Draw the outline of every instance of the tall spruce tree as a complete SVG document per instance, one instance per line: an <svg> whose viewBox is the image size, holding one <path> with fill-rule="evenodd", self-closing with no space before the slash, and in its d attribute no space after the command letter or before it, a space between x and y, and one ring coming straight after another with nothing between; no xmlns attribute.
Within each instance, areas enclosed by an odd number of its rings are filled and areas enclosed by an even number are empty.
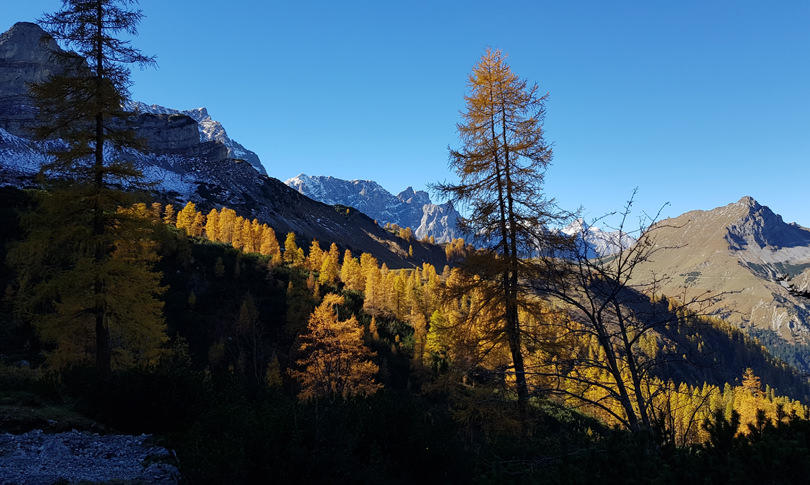
<svg viewBox="0 0 810 485"><path fill-rule="evenodd" d="M537 85L530 85L513 73L501 51L488 48L468 77L469 93L465 96L466 110L461 113L462 121L457 127L462 147L450 150L449 163L459 179L459 183L441 183L434 186L440 193L462 208L459 226L464 233L474 237L481 251L467 256L464 269L478 277L466 279L485 295L487 311L500 321L498 333L490 338L506 340L511 354L518 402L522 411L529 397L521 339L519 308L530 301L522 288L522 281L528 268L522 258L536 251L542 237L542 229L554 215L549 212L550 202L543 197L542 185L546 168L552 157L551 147L545 142L543 125L547 95L539 95Z"/></svg>
<svg viewBox="0 0 810 485"><path fill-rule="evenodd" d="M45 188L37 212L26 217L29 239L13 254L20 276L21 302L45 340L53 341L61 361L82 362L84 356L93 354L99 375L109 377L112 367L143 363L155 357L152 351L166 339L161 312L159 274L153 272L154 252L149 240L148 219L118 209L131 203L131 194L120 189L141 187L141 173L131 164L114 157L123 148L140 146L123 107L128 97L129 65L154 65L154 58L143 55L118 35L137 35L137 26L143 14L132 8L136 0L63 0L62 9L39 20L51 36L73 52L53 52L54 59L62 65L62 71L45 81L31 86L29 91L39 107L40 123L35 134L40 140L51 139L53 159L42 167L40 177ZM134 339L143 347L134 358L120 359Z"/></svg>

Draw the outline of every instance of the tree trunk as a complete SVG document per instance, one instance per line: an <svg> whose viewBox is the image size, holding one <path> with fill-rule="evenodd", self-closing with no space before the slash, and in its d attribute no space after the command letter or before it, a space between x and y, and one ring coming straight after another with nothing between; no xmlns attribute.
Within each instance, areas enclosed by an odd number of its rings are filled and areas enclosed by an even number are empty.
<svg viewBox="0 0 810 485"><path fill-rule="evenodd" d="M104 302L105 284L100 274L107 255L107 248L104 240L105 228L104 208L101 203L101 198L104 187L104 117L99 103L95 119L94 176L93 235L95 240L94 259L96 275L94 287L94 302L96 345L96 367L101 378L105 380L110 378L111 372L111 345L110 330L106 320L106 310ZM102 96L102 91L104 87L103 27L103 5L99 0L96 11L96 82L97 96Z"/></svg>

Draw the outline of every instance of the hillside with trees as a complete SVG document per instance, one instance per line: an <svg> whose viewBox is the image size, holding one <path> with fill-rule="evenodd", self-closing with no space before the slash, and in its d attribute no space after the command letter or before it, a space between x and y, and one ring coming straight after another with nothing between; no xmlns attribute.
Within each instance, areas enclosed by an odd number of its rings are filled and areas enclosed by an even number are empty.
<svg viewBox="0 0 810 485"><path fill-rule="evenodd" d="M636 242L597 259L578 237L547 229L576 215L560 213L544 192L543 181L552 153L544 128L546 94L511 71L503 51L487 49L469 75L458 148L450 148L451 167L459 181L435 186L462 209L458 224L473 240L453 239L440 245L394 224L366 231L365 238L389 249L373 255L347 240L318 238L222 203L200 211L195 201L155 196L139 169L103 147L110 144L138 148L126 120L128 65L152 61L116 36L135 33L141 13L124 1L63 2L63 10L44 19L56 38L77 43L89 64L74 65L32 88L42 116L40 136L54 142L51 161L41 167L37 188L0 187L0 284L0 430L10 432L76 427L90 432L147 434L174 453L167 456L188 483L686 483L802 483L810 470L810 385L805 376L711 310L723 295L707 291L667 294L664 275L639 280L635 275L663 249L655 243L662 226L652 217L629 231L632 198L621 215L620 233L635 233ZM338 220L349 230L365 231L367 221L352 227L353 208L334 206L328 219L309 221L312 226Z"/></svg>

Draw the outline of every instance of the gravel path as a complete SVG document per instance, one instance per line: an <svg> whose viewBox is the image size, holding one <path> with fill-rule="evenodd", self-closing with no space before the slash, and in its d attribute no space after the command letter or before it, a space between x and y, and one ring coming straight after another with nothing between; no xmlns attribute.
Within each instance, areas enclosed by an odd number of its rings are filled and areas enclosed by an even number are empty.
<svg viewBox="0 0 810 485"><path fill-rule="evenodd" d="M0 435L0 484L65 484L85 481L94 482L121 482L176 484L180 480L174 455L164 448L150 445L150 435L101 435L93 433L74 431L64 433L48 434L35 430L30 432L17 435L5 433Z"/></svg>

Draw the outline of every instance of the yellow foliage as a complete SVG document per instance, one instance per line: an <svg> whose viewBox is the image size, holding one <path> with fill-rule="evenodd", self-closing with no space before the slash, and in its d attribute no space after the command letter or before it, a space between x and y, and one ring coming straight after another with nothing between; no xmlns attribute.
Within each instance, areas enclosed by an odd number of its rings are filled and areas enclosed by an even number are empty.
<svg viewBox="0 0 810 485"><path fill-rule="evenodd" d="M300 383L301 387L298 397L302 400L318 398L335 398L374 394L381 386L373 380L380 368L370 360L375 354L363 344L363 328L353 316L346 320L339 321L335 307L344 303L343 297L327 293L323 302L311 314L306 333L301 338L302 342L298 350L304 356L295 362L301 370L291 370L291 376Z"/></svg>

